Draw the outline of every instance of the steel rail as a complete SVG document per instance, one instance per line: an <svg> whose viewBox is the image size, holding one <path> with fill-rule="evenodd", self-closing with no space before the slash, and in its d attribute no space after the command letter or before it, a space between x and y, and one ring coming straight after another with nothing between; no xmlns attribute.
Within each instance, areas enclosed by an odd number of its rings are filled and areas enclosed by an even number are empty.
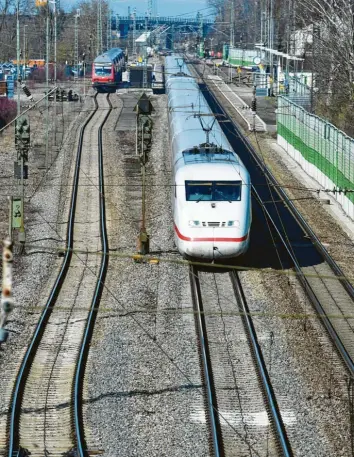
<svg viewBox="0 0 354 457"><path fill-rule="evenodd" d="M80 133L75 167L73 188L72 191L67 232L66 249L66 253L60 270L41 315L20 367L14 388L10 409L9 441L8 442L8 457L13 457L19 448L19 437L20 413L24 390L28 374L39 344L53 307L55 303L70 266L72 255L75 214L77 197L83 139L85 130L89 122L97 111L98 107L96 96L94 97L95 109L89 116L81 128Z"/></svg>
<svg viewBox="0 0 354 457"><path fill-rule="evenodd" d="M206 89L216 104L223 113L226 119L229 119L235 130L258 166L260 167L274 186L274 190L278 193L279 197L283 198L296 221L298 222L305 234L309 236L314 246L320 254L329 265L334 273L340 276L339 280L354 301L354 291L353 287L348 280L344 279L345 276L340 268L332 258L305 220L286 194L277 184L276 179L260 159L250 143L243 135L240 130L224 109L206 83ZM252 185L252 191L275 230L293 263L299 279L305 292L310 299L332 341L350 373L354 378L354 362L342 342L340 338L326 314L320 302L305 276L294 254L288 241L284 239L275 222L272 218L267 209L263 204L261 199L255 188Z"/></svg>
<svg viewBox="0 0 354 457"><path fill-rule="evenodd" d="M262 388L269 406L273 425L274 425L279 444L281 448L282 452L285 457L293 457L293 453L291 447L277 402L263 356L261 348L258 342L257 336L251 316L238 274L234 270L230 275L231 280L241 315L248 337L249 342L258 374L261 382Z"/></svg>
<svg viewBox="0 0 354 457"><path fill-rule="evenodd" d="M91 338L98 310L99 303L101 298L108 266L109 258L108 253L109 249L106 222L105 197L104 192L104 174L103 155L102 134L103 128L112 110L112 107L108 93L107 98L109 105L109 109L99 128L98 133L99 173L99 200L100 222L100 229L102 256L99 274L97 280L94 295L91 304L90 311L85 330L77 363L74 381L74 420L77 448L78 455L81 457L89 457L89 453L87 447L85 437L82 404L82 395L84 374L89 348Z"/></svg>
<svg viewBox="0 0 354 457"><path fill-rule="evenodd" d="M202 362L202 366L205 382L207 394L207 401L209 414L211 437L212 439L213 449L215 457L224 457L224 453L221 430L215 388L212 371L211 360L208 343L205 318L199 280L198 272L195 266L191 265L190 268L190 279L192 291L193 304L195 309L195 318L200 344L200 349Z"/></svg>

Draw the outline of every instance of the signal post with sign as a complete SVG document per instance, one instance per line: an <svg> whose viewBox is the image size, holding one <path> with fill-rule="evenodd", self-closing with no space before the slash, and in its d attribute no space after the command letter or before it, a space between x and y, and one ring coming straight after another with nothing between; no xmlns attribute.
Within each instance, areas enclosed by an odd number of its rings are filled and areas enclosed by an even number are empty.
<svg viewBox="0 0 354 457"><path fill-rule="evenodd" d="M14 173L15 179L17 179L19 183L19 196L12 198L11 211L11 225L10 232L12 235L12 229L19 229L19 243L25 243L24 212L24 180L28 178L28 154L30 146L30 124L28 116L23 115L16 120L15 129L15 144L17 152L17 160L14 165Z"/></svg>

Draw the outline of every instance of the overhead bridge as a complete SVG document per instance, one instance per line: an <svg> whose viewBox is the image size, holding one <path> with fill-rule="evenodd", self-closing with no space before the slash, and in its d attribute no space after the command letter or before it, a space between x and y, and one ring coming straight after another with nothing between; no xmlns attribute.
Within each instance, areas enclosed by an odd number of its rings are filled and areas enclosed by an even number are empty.
<svg viewBox="0 0 354 457"><path fill-rule="evenodd" d="M206 36L208 32L214 23L214 19L209 19L203 18L201 22L200 17L188 18L168 16L151 17L141 16L136 16L135 20L136 24L136 31L145 30L146 24L149 30L155 28L159 25L175 26L175 28L188 27L192 30L198 31L202 21L203 32L203 36ZM126 38L128 36L128 32L132 30L134 21L132 16L119 16L118 29L122 38ZM117 30L117 17L112 17L112 30Z"/></svg>

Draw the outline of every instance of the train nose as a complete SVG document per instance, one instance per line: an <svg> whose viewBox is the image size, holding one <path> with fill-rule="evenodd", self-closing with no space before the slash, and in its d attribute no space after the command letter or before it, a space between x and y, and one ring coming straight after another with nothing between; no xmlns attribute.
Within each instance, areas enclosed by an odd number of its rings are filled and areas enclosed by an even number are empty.
<svg viewBox="0 0 354 457"><path fill-rule="evenodd" d="M221 258L230 258L235 257L245 252L248 247L248 236L236 238L232 237L229 231L224 232L224 230L210 228L205 230L200 231L191 237L183 236L178 239L178 246L181 253L186 256L209 261L218 260Z"/></svg>

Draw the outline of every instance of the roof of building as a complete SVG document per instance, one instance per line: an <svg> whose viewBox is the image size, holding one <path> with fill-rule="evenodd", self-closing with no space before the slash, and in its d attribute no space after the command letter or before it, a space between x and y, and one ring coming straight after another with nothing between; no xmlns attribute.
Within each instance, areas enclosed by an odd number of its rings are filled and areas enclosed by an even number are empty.
<svg viewBox="0 0 354 457"><path fill-rule="evenodd" d="M151 33L149 32L144 32L143 34L139 36L136 40L136 43L143 43L147 42L149 38Z"/></svg>

